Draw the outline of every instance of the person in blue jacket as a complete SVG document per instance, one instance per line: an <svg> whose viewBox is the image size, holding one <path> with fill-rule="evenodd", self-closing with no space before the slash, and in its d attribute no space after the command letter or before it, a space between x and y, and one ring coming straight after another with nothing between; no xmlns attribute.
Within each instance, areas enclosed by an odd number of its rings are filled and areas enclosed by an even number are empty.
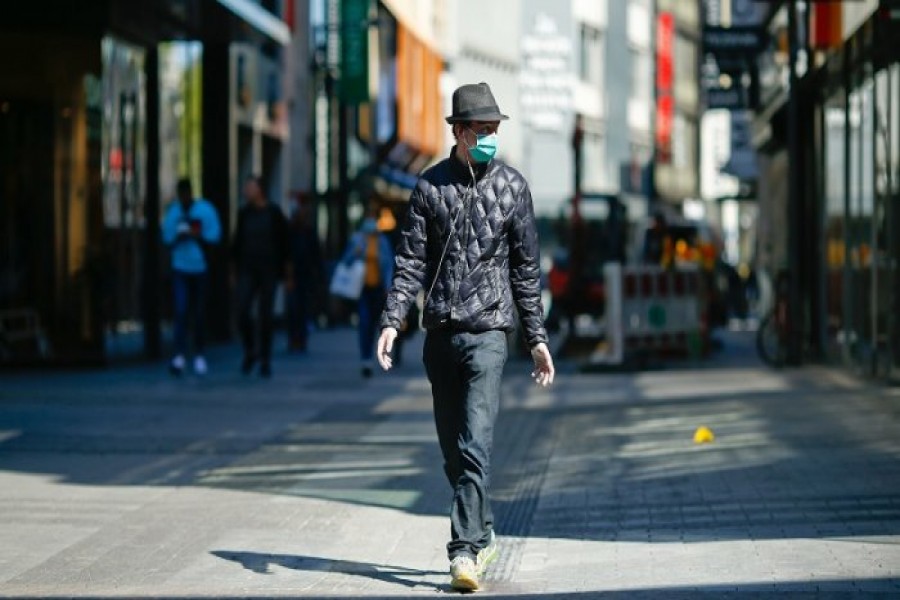
<svg viewBox="0 0 900 600"><path fill-rule="evenodd" d="M358 231L354 233L342 258L343 263L351 263L356 260L363 260L365 265L364 283L358 304L359 332L359 346L362 365L361 373L364 378L372 377L374 360L375 343L379 317L384 307L387 293L393 279L394 255L393 247L387 235L379 231L377 225L377 213L374 207L369 210Z"/></svg>
<svg viewBox="0 0 900 600"><path fill-rule="evenodd" d="M194 197L190 180L185 178L177 182L177 198L169 204L165 214L162 229L164 243L170 248L174 305L174 354L170 364L170 371L175 375L183 374L186 364L189 325L193 327L193 367L196 374L205 376L208 366L204 356L205 330L205 304L208 267L207 248L221 240L221 227L216 209L208 200Z"/></svg>

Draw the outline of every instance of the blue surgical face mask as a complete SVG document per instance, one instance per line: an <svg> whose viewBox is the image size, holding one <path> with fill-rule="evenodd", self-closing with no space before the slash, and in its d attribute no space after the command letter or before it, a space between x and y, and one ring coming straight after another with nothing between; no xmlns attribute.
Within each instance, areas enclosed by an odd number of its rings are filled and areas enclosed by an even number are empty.
<svg viewBox="0 0 900 600"><path fill-rule="evenodd" d="M476 146L468 147L470 154L475 162L482 163L488 162L496 155L498 144L498 137L496 133L490 134L476 134Z"/></svg>

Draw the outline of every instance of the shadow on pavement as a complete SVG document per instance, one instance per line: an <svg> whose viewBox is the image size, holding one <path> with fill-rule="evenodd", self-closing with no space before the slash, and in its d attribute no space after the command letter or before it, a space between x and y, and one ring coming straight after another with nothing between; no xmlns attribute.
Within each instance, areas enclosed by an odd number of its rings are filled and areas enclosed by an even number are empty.
<svg viewBox="0 0 900 600"><path fill-rule="evenodd" d="M425 571L401 567L338 559L297 555L269 554L241 551L217 550L210 553L216 557L238 563L248 570L261 574L270 573L273 566L302 571L331 572L361 576L389 583L396 584L411 588L420 587L429 587L440 590L443 586L434 586L423 579L427 577L447 575L444 571Z"/></svg>

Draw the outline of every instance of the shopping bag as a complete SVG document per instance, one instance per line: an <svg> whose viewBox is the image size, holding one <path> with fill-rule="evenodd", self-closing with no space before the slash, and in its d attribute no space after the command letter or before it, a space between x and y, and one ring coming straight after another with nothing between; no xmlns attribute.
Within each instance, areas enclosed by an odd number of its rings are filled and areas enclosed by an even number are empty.
<svg viewBox="0 0 900 600"><path fill-rule="evenodd" d="M363 260L356 260L348 264L342 261L337 264L331 280L329 290L331 294L352 300L356 300L360 297L364 282L364 278L365 266Z"/></svg>

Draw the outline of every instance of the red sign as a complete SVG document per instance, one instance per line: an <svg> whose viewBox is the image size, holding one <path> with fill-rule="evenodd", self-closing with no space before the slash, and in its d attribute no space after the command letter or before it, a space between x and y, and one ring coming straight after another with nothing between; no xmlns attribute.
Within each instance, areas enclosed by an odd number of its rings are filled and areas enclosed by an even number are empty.
<svg viewBox="0 0 900 600"><path fill-rule="evenodd" d="M656 116L656 129L655 138L658 162L669 162L671 155L671 144L674 104L672 92L674 75L673 67L674 23L672 12L660 12L657 18L656 51L656 81L657 93Z"/></svg>
<svg viewBox="0 0 900 600"><path fill-rule="evenodd" d="M674 22L672 14L667 12L661 12L658 16L657 20L656 59L657 64L656 77L656 84L658 89L665 89L669 90L672 88L673 74L673 67L672 63L673 51Z"/></svg>
<svg viewBox="0 0 900 600"><path fill-rule="evenodd" d="M816 3L811 5L811 18L812 22L810 43L814 49L831 49L840 47L843 42L843 6L839 3Z"/></svg>

